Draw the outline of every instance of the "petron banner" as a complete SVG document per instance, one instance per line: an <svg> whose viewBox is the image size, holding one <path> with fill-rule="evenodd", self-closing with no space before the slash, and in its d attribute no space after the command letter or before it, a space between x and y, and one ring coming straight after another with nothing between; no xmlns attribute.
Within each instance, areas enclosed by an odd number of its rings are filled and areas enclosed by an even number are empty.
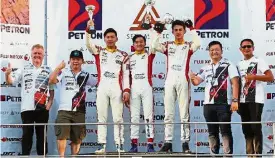
<svg viewBox="0 0 275 158"><path fill-rule="evenodd" d="M21 152L22 130L22 126L3 126L2 124L21 124L20 105L21 101L21 97L20 93L21 87L21 83L16 84L11 86L6 84L5 77L5 72L9 63L10 63L13 71L14 71L21 67L30 61L30 54L32 45L36 44L40 44L44 45L44 23L45 17L44 4L42 0L39 1L35 0L19 0L13 1L5 0L1 0L1 22L0 26L1 32L0 34L1 38L0 61L1 59L1 88L0 86L1 94L1 100L0 104L1 108L1 134L1 155L17 155ZM31 151L36 154L36 150L35 144ZM37 143L35 138L33 144Z"/></svg>
<svg viewBox="0 0 275 158"><path fill-rule="evenodd" d="M275 74L275 67L274 63L275 55L275 4L274 0L199 0L159 0L150 8L146 7L143 0L118 0L114 1L100 0L47 0L47 37L48 53L47 57L48 65L53 69L63 60L68 61L70 52L75 49L82 50L84 54L85 63L82 68L90 73L92 77L97 77L95 59L86 48L84 38L86 25L90 18L85 8L88 4L95 6L93 17L96 31L92 36L93 43L105 47L103 33L108 28L114 28L118 33L117 48L131 54L132 38L135 34L141 34L145 36L149 46L150 32L141 27L147 12L151 14L153 22L161 20L166 13L170 13L177 19L189 18L193 21L198 34L201 38L202 46L192 57L190 61L190 67L193 72L197 72L206 64L210 62L207 46L210 41L217 40L223 44L223 56L236 64L243 58L239 49L242 38L252 38L255 43L255 55L264 59ZM3 60L13 61L15 69L20 66L19 62L25 60L16 59L4 58L2 54L6 52L19 52L24 55L30 53L30 46L34 43L43 43L43 26L34 24L42 24L44 20L44 13L42 1L28 0L30 22L22 24L6 23L2 19L7 19L1 17L1 26L2 44L6 48L1 50L1 64ZM1 68L1 123L21 123L20 114L20 87L7 87L4 83L4 71L7 64ZM155 122L164 122L164 104L163 99L166 74L166 56L158 52L153 62L154 117ZM22 132L20 127L1 127L1 141L6 143L1 143L1 154L17 154L21 151L20 142ZM204 153L209 153L208 133L206 124L192 124L190 130L191 136L190 147L193 152ZM198 86L191 86L190 122L205 122L203 115L204 83ZM275 81L266 83L265 92L266 98L262 116L262 121L274 121L275 115ZM96 88L86 86L87 95L86 100L86 123L97 123L96 104ZM87 125L87 135L81 145L81 153L92 153L98 148L97 137L97 127L93 125ZM234 143L234 153L245 154L245 141L240 124L233 124L232 128ZM272 124L263 124L263 153L273 153L273 143ZM53 126L48 127L48 137L49 155L58 155L55 135ZM162 147L164 140L164 125L156 125L154 146L157 151ZM180 126L175 124L173 147L175 152L181 152L180 131ZM57 86L54 105L50 111L50 118L49 122L54 123L56 118L59 100L58 85ZM113 127L109 125L107 136L107 151L115 151L115 145L113 138ZM146 145L145 127L140 125L139 151L146 151ZM169 24L162 34L162 42L173 40L173 35ZM125 140L124 147L126 151L130 149L130 127L125 125ZM11 45L10 42L25 41L29 38L29 44L23 46ZM124 122L130 122L129 110L124 107ZM241 122L240 116L235 111L232 115L232 122ZM175 116L175 122L179 122L179 111L176 107ZM26 30L27 26L30 33L15 33L15 31ZM68 141L66 153L70 154L70 142ZM108 121L113 122L110 109ZM188 30L185 38L188 42L190 38ZM144 121L143 113L140 113L140 122ZM2 17L7 14L2 8ZM12 27L20 27L12 32ZM24 15L12 19L20 19ZM30 36L35 32L37 36ZM3 38L5 34L9 38ZM22 13L26 12L25 8Z"/></svg>

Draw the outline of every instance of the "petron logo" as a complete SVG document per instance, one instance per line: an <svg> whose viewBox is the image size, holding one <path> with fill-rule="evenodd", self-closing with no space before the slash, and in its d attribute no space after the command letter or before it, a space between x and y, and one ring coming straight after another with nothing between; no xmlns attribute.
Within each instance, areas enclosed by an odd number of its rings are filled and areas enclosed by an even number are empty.
<svg viewBox="0 0 275 158"><path fill-rule="evenodd" d="M69 21L68 28L69 31L68 36L69 39L83 39L85 34L87 23L90 19L88 13L85 8L87 5L91 5L95 6L95 9L93 13L93 18L95 25L95 29L101 31L102 29L102 0L78 0L80 1L73 0L69 0L69 5L68 12L69 10L68 17L69 15L68 20ZM101 33L103 32L96 32L91 35L92 40L93 39L102 39L103 34Z"/></svg>
<svg viewBox="0 0 275 158"><path fill-rule="evenodd" d="M0 98L1 102L9 102L7 101L14 102L21 102L21 97L12 96L6 95L2 95L0 96L1 100Z"/></svg>
<svg viewBox="0 0 275 158"><path fill-rule="evenodd" d="M274 99L275 97L275 93L267 93L267 99L269 100L270 99Z"/></svg>
<svg viewBox="0 0 275 158"><path fill-rule="evenodd" d="M228 0L195 0L194 17L195 15L195 28L201 31L197 31L199 36L202 38L229 38L229 32L227 31L213 31L215 30L227 30L229 29L229 25ZM204 30L208 30L208 31L204 31Z"/></svg>
<svg viewBox="0 0 275 158"><path fill-rule="evenodd" d="M266 30L275 30L275 0L266 0Z"/></svg>
<svg viewBox="0 0 275 158"><path fill-rule="evenodd" d="M1 18L1 22L0 29L1 27L1 32L11 33L22 34L30 34L30 27L29 8L29 1L31 0L17 1L12 1L2 0L1 3L1 9L3 10Z"/></svg>

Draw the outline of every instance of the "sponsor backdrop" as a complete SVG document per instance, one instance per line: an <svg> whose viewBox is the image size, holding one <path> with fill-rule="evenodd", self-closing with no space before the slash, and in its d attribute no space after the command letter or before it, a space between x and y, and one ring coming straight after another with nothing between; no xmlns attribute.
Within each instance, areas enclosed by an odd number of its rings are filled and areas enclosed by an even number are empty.
<svg viewBox="0 0 275 158"><path fill-rule="evenodd" d="M1 124L21 124L20 106L21 98L20 94L21 84L11 85L13 86L7 86L5 80L5 73L8 63L10 63L14 71L18 68L22 67L25 63L29 62L30 56L30 52L32 45L37 43L44 44L44 5L43 1L31 0L17 1L1 0L1 25L0 23L1 31L1 47L0 51L1 69L1 113ZM22 130L21 126L1 126L1 155L18 155L21 151ZM35 146L32 147L33 151L35 151ZM34 139L34 144L36 144L36 140Z"/></svg>
<svg viewBox="0 0 275 158"><path fill-rule="evenodd" d="M224 56L236 64L243 58L239 50L239 42L244 38L252 38L255 42L255 54L267 62L274 74L275 70L274 60L275 56L275 4L274 0L245 0L241 1L235 0L173 0L169 1L157 0L155 5L149 10L154 22L160 20L167 12L179 19L187 17L193 20L203 45L192 57L190 63L192 71L198 72L201 67L210 62L206 48L208 43L213 40L217 40L223 43ZM141 25L146 12L146 8L143 0L118 0L114 1L92 0L47 0L47 11L48 57L48 65L54 69L62 60L68 61L70 51L74 49L83 50L86 63L83 68L91 73L91 77L96 77L97 73L94 58L86 49L84 41L84 31L89 17L85 9L85 5L92 5L96 7L93 18L97 32L92 35L93 42L104 47L103 34L104 30L111 27L117 30L119 39L117 47L131 54L132 37L136 34L141 34L146 36L148 43L150 39L149 31L141 29ZM1 61L9 60L15 68L29 58L26 54L30 53L30 46L34 43L43 43L43 27L34 27L33 24L44 23L44 10L35 11L39 8L44 8L39 1L29 0L27 9L22 9L21 14L16 18L1 18L1 28L2 38L7 37L1 44L1 57ZM20 123L20 101L19 84L15 87L7 87L4 82L4 72L8 62L1 66L1 123ZM166 58L163 54L157 53L153 66L153 75L155 122L163 122L164 118L163 88L166 75ZM17 155L21 150L20 144L21 138L21 132L20 127L1 127L1 154ZM203 112L204 84L191 87L192 95L190 106L190 122L204 122ZM191 125L191 137L190 146L193 152L209 153L207 125ZM274 81L267 84L265 90L266 99L262 117L264 121L274 121L275 115L275 85ZM96 109L96 89L92 87L87 87L86 108L87 106L86 122L91 123L97 122ZM97 126L88 125L87 130L87 135L81 146L81 153L91 153L97 149ZM245 154L245 142L240 125L232 125L234 141L234 153ZM272 124L263 124L264 153L273 153L273 146ZM53 126L48 128L49 154L57 154L56 139ZM155 125L155 149L159 150L163 143L164 135L164 126ZM108 127L107 146L108 151L114 151L113 126ZM174 151L181 152L180 138L180 126L175 126ZM146 151L145 129L142 125L140 128L139 151ZM58 106L58 91L56 91L55 103L50 112L50 122L55 122ZM169 24L162 35L162 41L174 40ZM130 150L130 128L128 125L125 129L125 150ZM129 110L125 107L124 116L124 122L130 122ZM232 121L241 122L239 114L233 113ZM179 113L176 109L175 121L179 123ZM26 22L26 10L29 14L28 22ZM113 116L109 110L109 122ZM69 141L66 153L70 153ZM142 112L139 121L144 121ZM2 9L3 17L8 14ZM35 38L30 39L32 34L36 34ZM187 31L186 40L190 39ZM7 8L12 5L7 4ZM35 147L32 152L35 153Z"/></svg>

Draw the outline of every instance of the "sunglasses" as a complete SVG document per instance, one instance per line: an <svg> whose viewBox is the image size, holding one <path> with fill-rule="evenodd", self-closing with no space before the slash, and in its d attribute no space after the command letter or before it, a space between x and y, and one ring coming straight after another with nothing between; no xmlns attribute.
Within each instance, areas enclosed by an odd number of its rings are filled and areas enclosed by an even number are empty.
<svg viewBox="0 0 275 158"><path fill-rule="evenodd" d="M245 46L241 46L241 48L245 49L246 48L252 48L252 45L243 45Z"/></svg>

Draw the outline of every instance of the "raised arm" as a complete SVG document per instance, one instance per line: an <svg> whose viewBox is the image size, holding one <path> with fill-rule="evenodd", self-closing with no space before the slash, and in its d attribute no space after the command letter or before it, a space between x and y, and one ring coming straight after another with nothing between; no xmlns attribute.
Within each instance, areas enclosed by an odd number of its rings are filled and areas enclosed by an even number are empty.
<svg viewBox="0 0 275 158"><path fill-rule="evenodd" d="M160 41L161 37L161 33L159 33L152 28L151 30L150 28L150 49L151 53L159 52L163 53L167 52L167 43L161 43Z"/></svg>
<svg viewBox="0 0 275 158"><path fill-rule="evenodd" d="M22 71L19 69L18 69L14 72L12 72L12 68L10 63L9 63L7 68L6 71L5 76L6 80L6 84L10 85L18 82L21 81L22 77Z"/></svg>
<svg viewBox="0 0 275 158"><path fill-rule="evenodd" d="M65 68L66 64L65 65L64 59L55 69L51 74L49 78L49 84L54 84L58 83L61 79L61 75L59 75L62 69Z"/></svg>
<svg viewBox="0 0 275 158"><path fill-rule="evenodd" d="M194 53L196 51L200 48L201 44L201 41L195 29L194 30L193 22L190 20L186 20L185 22L186 28L187 26L190 30L192 40L191 45L191 49Z"/></svg>
<svg viewBox="0 0 275 158"><path fill-rule="evenodd" d="M90 21L87 22L87 26L85 34L85 44L89 52L94 55L99 54L101 47L96 45L92 42L91 36L91 32L90 32L89 28L94 26L94 22L90 20Z"/></svg>

